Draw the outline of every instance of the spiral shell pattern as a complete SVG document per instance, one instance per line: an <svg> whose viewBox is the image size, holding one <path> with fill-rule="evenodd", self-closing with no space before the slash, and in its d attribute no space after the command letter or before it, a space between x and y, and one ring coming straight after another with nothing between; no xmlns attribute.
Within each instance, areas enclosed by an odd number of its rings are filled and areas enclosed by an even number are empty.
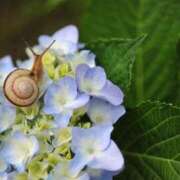
<svg viewBox="0 0 180 180"><path fill-rule="evenodd" d="M14 104L18 106L19 106L23 107L32 105L36 100L37 99L39 94L39 90L37 84L31 75L31 71L30 71L26 69L17 69L10 73L7 77L4 84L4 93L8 100Z"/></svg>

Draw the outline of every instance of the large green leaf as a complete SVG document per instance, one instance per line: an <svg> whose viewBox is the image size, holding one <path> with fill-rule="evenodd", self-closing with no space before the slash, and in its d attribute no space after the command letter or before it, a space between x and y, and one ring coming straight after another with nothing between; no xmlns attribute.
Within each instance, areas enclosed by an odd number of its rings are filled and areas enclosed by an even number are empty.
<svg viewBox="0 0 180 180"><path fill-rule="evenodd" d="M128 90L131 80L132 68L135 58L135 52L136 50L142 42L146 36L142 36L133 40L127 39L129 40L118 39L100 40L94 41L88 44L87 43L87 47L93 51L96 54L97 58L97 63L104 67L107 73L109 79L110 79L122 88L125 93L129 91Z"/></svg>
<svg viewBox="0 0 180 180"><path fill-rule="evenodd" d="M125 157L126 162L125 169L117 178L117 180L121 179L122 180L179 180L180 178L180 109L166 104L154 103L148 102L150 103L144 103L135 109L129 111L124 119L118 123L115 129L114 135Z"/></svg>
<svg viewBox="0 0 180 180"><path fill-rule="evenodd" d="M177 44L177 64L176 64L178 69L180 70L180 37ZM180 92L180 71L178 71L177 84L176 83L177 92ZM175 101L178 106L180 106L180 93L174 95Z"/></svg>
<svg viewBox="0 0 180 180"><path fill-rule="evenodd" d="M81 28L82 39L86 41L99 38L121 37L122 38L132 38L137 37L143 33L148 34L148 37L143 46L139 49L134 69L132 89L131 93L128 95L129 99L129 105L133 105L147 99L157 99L171 101L175 93L179 93L176 88L177 80L177 71L179 70L176 65L176 48L177 38L180 31L180 25L179 21L180 17L180 0L136 0L132 1L122 0L91 0L88 12L83 20Z"/></svg>

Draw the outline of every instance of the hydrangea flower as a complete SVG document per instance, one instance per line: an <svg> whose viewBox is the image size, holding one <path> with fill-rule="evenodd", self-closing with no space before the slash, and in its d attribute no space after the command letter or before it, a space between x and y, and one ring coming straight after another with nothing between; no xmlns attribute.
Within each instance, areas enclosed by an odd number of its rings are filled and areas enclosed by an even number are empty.
<svg viewBox="0 0 180 180"><path fill-rule="evenodd" d="M116 123L119 118L125 113L125 108L122 106L121 105L115 106L111 104L106 101L97 98L93 98L89 103L88 105L88 109L87 113L89 117L94 124L107 124L111 125Z"/></svg>
<svg viewBox="0 0 180 180"><path fill-rule="evenodd" d="M119 172L120 171L108 171L100 169L96 169L88 168L86 171L90 177L91 180L113 180L113 176L117 175Z"/></svg>
<svg viewBox="0 0 180 180"><path fill-rule="evenodd" d="M50 86L49 87L45 95L44 102L44 111L45 113L54 115L55 119L55 123L57 126L58 127L65 127L68 125L70 117L71 117L73 113L73 109L79 108L87 103L89 99L89 96L87 95L78 93L77 85L75 79L74 79L71 77L64 77Z"/></svg>
<svg viewBox="0 0 180 180"><path fill-rule="evenodd" d="M125 114L125 109L123 105L122 106L124 95L120 88L108 79L105 71L103 67L97 66L95 60L96 56L89 50L83 48L82 44L78 43L79 37L79 33L77 27L69 25L56 32L51 36L45 35L40 36L38 40L39 44L33 46L33 50L38 54L48 47L51 42L55 40L54 44L43 57L43 77L39 83L39 94L37 100L33 105L26 107L17 107L6 100L3 94L2 89L5 78L10 72L16 68L20 68L31 69L34 61L34 55L27 48L28 59L24 61L17 61L17 67L14 66L10 56L6 56L0 60L0 163L0 179L4 180L17 179L74 180L112 180L112 177L124 167L124 159L121 152L115 143L110 137L116 122Z"/></svg>
<svg viewBox="0 0 180 180"><path fill-rule="evenodd" d="M45 48L54 40L56 40L55 44L53 45L52 50L59 55L73 54L74 53L78 50L79 46L78 42L79 36L79 35L78 31L76 27L72 25L68 25L70 26L67 26L54 33L52 36L45 35L41 35L39 38L39 43L41 47Z"/></svg>
<svg viewBox="0 0 180 180"><path fill-rule="evenodd" d="M72 138L71 130L72 129L68 127L66 128L62 128L58 129L60 128L54 130L54 138L52 144L53 142L54 147L57 147L70 142Z"/></svg>
<svg viewBox="0 0 180 180"><path fill-rule="evenodd" d="M25 167L25 165L33 156L38 151L39 147L37 139L33 136L29 136L29 137L25 135L20 132L16 132L11 136L9 137L3 146L0 152L1 157L3 158L6 163L10 165L14 165L17 170L21 172L24 171Z"/></svg>
<svg viewBox="0 0 180 180"><path fill-rule="evenodd" d="M124 161L123 157L116 144L110 138L111 133L113 129L112 126L97 126L87 129L77 128L73 128L72 133L72 144L71 146L72 150L75 154L75 156L71 164L71 170L72 174L76 174L87 165L88 167L96 169L102 169L112 171L116 171L122 169L123 165L124 165Z"/></svg>
<svg viewBox="0 0 180 180"><path fill-rule="evenodd" d="M114 85L111 81L107 80L106 74L103 68L98 66L93 68L91 68L87 65L83 64L77 67L76 74L77 81L80 91L84 92L89 95L101 98L108 101L114 105L119 105L123 102L123 98L124 96L122 92L118 86Z"/></svg>
<svg viewBox="0 0 180 180"><path fill-rule="evenodd" d="M0 116L1 114L0 119L0 133L4 132L6 130L12 126L14 124L16 116L16 109L14 107L7 105L5 105L1 104L0 107Z"/></svg>
<svg viewBox="0 0 180 180"><path fill-rule="evenodd" d="M87 173L83 172L79 173L75 176L73 176L75 177L71 176L69 169L70 167L70 163L69 161L65 161L63 162L60 164L59 164L55 167L53 172L49 175L48 180L60 180L58 179L65 180L90 180L90 179Z"/></svg>
<svg viewBox="0 0 180 180"><path fill-rule="evenodd" d="M2 87L5 79L6 77L14 68L11 57L10 56L6 56L0 59L0 87Z"/></svg>
<svg viewBox="0 0 180 180"><path fill-rule="evenodd" d="M88 50L82 50L82 51L72 54L70 54L65 57L66 61L70 64L72 70L75 74L78 65L82 64L86 64L90 67L95 67L95 56L96 58L95 54L94 54Z"/></svg>
<svg viewBox="0 0 180 180"><path fill-rule="evenodd" d="M3 93L1 89L0 90L0 133L2 133L12 127L12 126L15 122L16 116L16 108L8 102L5 98Z"/></svg>

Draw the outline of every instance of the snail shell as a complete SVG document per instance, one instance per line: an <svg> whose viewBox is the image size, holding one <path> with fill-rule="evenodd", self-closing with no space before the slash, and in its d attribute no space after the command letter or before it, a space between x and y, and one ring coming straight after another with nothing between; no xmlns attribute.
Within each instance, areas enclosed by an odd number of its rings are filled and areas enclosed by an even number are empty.
<svg viewBox="0 0 180 180"><path fill-rule="evenodd" d="M38 98L39 96L39 88L38 86L40 81L42 80L43 72L42 58L44 55L51 47L54 43L56 41L53 41L44 51L43 53L39 55L37 54L30 48L35 57L35 61L31 70L23 69L20 68L13 71L9 74L5 80L3 88L6 98L12 103L17 106L24 107L32 105Z"/></svg>
<svg viewBox="0 0 180 180"><path fill-rule="evenodd" d="M26 69L17 69L13 71L7 76L7 77L4 83L4 93L7 99L15 105L23 107L32 105L36 100L38 98L39 90L37 83L31 74L31 71Z"/></svg>

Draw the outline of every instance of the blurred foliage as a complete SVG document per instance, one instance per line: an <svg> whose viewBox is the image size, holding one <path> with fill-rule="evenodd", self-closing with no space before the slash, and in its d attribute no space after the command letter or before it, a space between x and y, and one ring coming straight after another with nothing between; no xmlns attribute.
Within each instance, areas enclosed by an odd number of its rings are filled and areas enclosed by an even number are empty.
<svg viewBox="0 0 180 180"><path fill-rule="evenodd" d="M147 99L160 100L171 102L175 102L176 98L174 95L179 93L177 86L178 77L177 73L179 68L179 60L177 60L176 47L180 30L180 25L179 21L180 17L180 0L158 0L160 1L152 0L141 1L135 0L131 1L123 0L92 0L87 13L81 25L82 38L84 41L88 41L99 38L112 38L116 37L127 38L131 38L138 37L143 34L147 34L148 36L138 52L133 74L131 90L128 96L128 104L132 107Z"/></svg>
<svg viewBox="0 0 180 180"><path fill-rule="evenodd" d="M63 26L72 23L78 25L80 20L80 18L83 13L87 3L82 0L30 0L32 1L24 0L4 0L0 2L0 43L1 41L0 48L0 57L7 54L11 54L14 58L22 58L24 55L25 43L24 45L23 38L27 41L32 45L37 43L37 37L42 34L49 34L54 32Z"/></svg>

